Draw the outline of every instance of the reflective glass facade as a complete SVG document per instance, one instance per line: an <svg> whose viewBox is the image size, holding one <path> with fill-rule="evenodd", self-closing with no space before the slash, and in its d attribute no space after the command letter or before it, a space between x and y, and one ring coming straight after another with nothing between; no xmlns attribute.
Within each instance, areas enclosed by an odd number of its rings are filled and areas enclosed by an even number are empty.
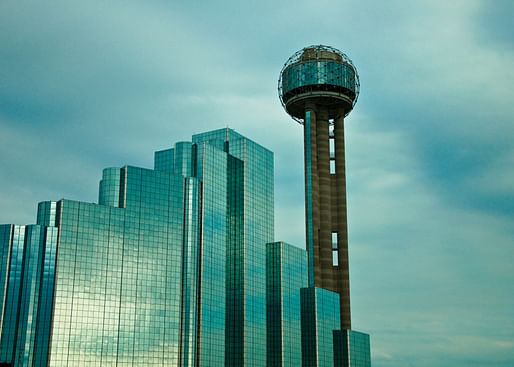
<svg viewBox="0 0 514 367"><path fill-rule="evenodd" d="M273 241L274 225L273 152L229 129L221 129L215 131L193 136L193 144L206 143L223 150L229 154L227 170L228 189L227 194L227 228L228 232L226 274L226 365L235 367L244 366L266 366L266 243Z"/></svg>
<svg viewBox="0 0 514 367"><path fill-rule="evenodd" d="M331 60L314 60L295 63L283 70L282 79L282 88L284 95L295 89L307 86L328 85L341 87L354 92L356 88L355 81L355 70L348 64Z"/></svg>
<svg viewBox="0 0 514 367"><path fill-rule="evenodd" d="M267 303L267 367L274 367L284 366L293 367L301 366L302 360L301 328L300 289L307 286L307 251L282 242L267 244L266 261Z"/></svg>
<svg viewBox="0 0 514 367"><path fill-rule="evenodd" d="M224 366L225 360L225 313L226 275L225 264L227 255L226 248L228 239L226 218L228 209L227 204L228 185L227 181L229 156L221 150L207 143L198 143L197 148L197 164L196 168L197 174L202 183L200 188L202 193L202 222L200 254L201 258L198 274L200 283L199 288L200 293L199 336L199 343L201 347L198 356L199 366Z"/></svg>
<svg viewBox="0 0 514 367"><path fill-rule="evenodd" d="M55 253L57 238L57 229L53 227L44 227L36 225L19 226L15 225L0 225L0 275L2 304L0 342L0 363L18 366L41 366L38 362L38 356L47 353L49 342L49 329L51 313L51 298L47 296L53 294L54 266L50 264L55 261Z"/></svg>
<svg viewBox="0 0 514 367"><path fill-rule="evenodd" d="M340 328L339 301L339 294L325 289L309 287L301 289L301 316L302 338L302 367L334 367L334 356L333 331Z"/></svg>
<svg viewBox="0 0 514 367"><path fill-rule="evenodd" d="M223 367L231 366L333 366L333 348L344 347L343 334L332 334L339 326L339 299L337 294L323 289L308 287L307 251L274 240L273 153L228 128L192 136L192 142L178 142L171 148L156 152L153 170L130 166L105 168L99 186L98 204L67 200L41 202L38 207L36 225L0 225L0 298L2 302L0 325L0 365L36 367L135 366ZM360 338L348 339L355 350L364 348ZM336 351L336 361L348 359L344 351ZM352 352L356 363L362 359Z"/></svg>
<svg viewBox="0 0 514 367"><path fill-rule="evenodd" d="M339 331L334 331L335 367L371 367L370 348L370 338L368 334L363 333L351 330L345 330Z"/></svg>
<svg viewBox="0 0 514 367"><path fill-rule="evenodd" d="M177 364L179 356L182 279L181 272L183 253L185 228L194 225L184 217L186 181L183 177L168 173L127 166L120 169L113 175L113 169L104 170L99 202L106 202L112 198L113 189L104 191L109 197L103 198L102 188L120 187L118 206L110 206L64 200L56 203L56 225L59 229L58 251L55 264L57 268L53 304L53 318L51 328L51 344L48 355L48 366L83 366L100 365L137 366L148 365ZM46 217L45 211L55 203L42 203L38 217Z"/></svg>
<svg viewBox="0 0 514 367"><path fill-rule="evenodd" d="M0 338L0 360L4 362L12 361L14 354L14 347L16 343L16 335L18 312L20 304L21 282L25 236L25 226L12 226L8 225L2 227L0 235L2 243L2 262L1 266L2 284L1 286L3 302L1 331Z"/></svg>
<svg viewBox="0 0 514 367"><path fill-rule="evenodd" d="M0 274L2 305L0 362L21 366L266 366L266 317L265 244L273 240L273 153L230 129L221 129L208 133L195 135L192 142L177 142L173 148L156 152L154 170L129 166L105 169L100 183L98 204L66 200L39 203L36 226L5 225L0 227Z"/></svg>

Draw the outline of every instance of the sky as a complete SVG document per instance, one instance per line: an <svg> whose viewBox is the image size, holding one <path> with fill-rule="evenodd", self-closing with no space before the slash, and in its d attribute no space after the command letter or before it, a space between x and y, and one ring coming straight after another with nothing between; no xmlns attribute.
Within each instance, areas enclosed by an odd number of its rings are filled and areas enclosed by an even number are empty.
<svg viewBox="0 0 514 367"><path fill-rule="evenodd" d="M514 3L510 0L399 1L342 0L292 1L57 1L47 2L2 0L0 4L0 223L34 223L37 202L64 198L96 202L102 168L127 164L152 168L153 152L187 140L196 133L228 126L275 152L275 238L304 247L303 129L282 110L277 94L277 80L283 64L295 51L312 44L326 44L342 50L354 61L360 75L361 93L353 112L345 119L352 319L354 329L371 333L373 367L484 366L512 367L514 363L514 62Z"/></svg>

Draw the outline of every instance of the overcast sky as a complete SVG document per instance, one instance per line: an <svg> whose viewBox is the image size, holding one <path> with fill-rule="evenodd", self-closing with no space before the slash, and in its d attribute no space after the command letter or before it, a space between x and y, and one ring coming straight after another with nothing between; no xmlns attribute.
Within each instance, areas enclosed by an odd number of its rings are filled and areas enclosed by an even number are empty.
<svg viewBox="0 0 514 367"><path fill-rule="evenodd" d="M153 151L170 147L175 141L190 140L192 134L228 126L275 152L276 239L304 247L304 213L302 128L283 111L276 93L278 74L289 55L310 44L327 44L348 53L360 73L361 94L354 111L345 119L353 327L372 334L373 367L427 366L514 366L514 358L514 2L510 0L345 1L341 0L251 1L39 1L0 1L0 223L34 223L37 202L65 198L95 202L103 167L130 165L153 167Z"/></svg>

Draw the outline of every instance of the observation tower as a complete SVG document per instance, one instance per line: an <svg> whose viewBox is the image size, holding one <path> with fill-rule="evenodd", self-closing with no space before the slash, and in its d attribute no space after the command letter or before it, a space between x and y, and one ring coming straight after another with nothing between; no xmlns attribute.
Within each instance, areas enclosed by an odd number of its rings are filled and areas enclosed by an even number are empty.
<svg viewBox="0 0 514 367"><path fill-rule="evenodd" d="M359 78L355 67L350 59L343 52L328 46L314 45L302 49L291 56L283 66L278 83L279 97L286 112L295 120L304 126L304 137L306 216L306 237L309 266L309 286L323 288L340 293L341 329L351 329L348 253L347 215L344 138L344 119L353 109L359 94Z"/></svg>

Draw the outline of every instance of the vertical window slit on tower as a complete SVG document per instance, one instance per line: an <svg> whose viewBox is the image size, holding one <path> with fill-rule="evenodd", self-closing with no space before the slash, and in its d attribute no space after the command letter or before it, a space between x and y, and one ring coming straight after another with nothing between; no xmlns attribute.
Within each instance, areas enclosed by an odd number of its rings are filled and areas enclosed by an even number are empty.
<svg viewBox="0 0 514 367"><path fill-rule="evenodd" d="M338 233L336 232L332 232L332 258L333 266L338 266Z"/></svg>
<svg viewBox="0 0 514 367"><path fill-rule="evenodd" d="M334 134L333 130L334 126L330 124L329 129L329 146L330 166L330 174L335 174L336 172L335 157L335 145Z"/></svg>

